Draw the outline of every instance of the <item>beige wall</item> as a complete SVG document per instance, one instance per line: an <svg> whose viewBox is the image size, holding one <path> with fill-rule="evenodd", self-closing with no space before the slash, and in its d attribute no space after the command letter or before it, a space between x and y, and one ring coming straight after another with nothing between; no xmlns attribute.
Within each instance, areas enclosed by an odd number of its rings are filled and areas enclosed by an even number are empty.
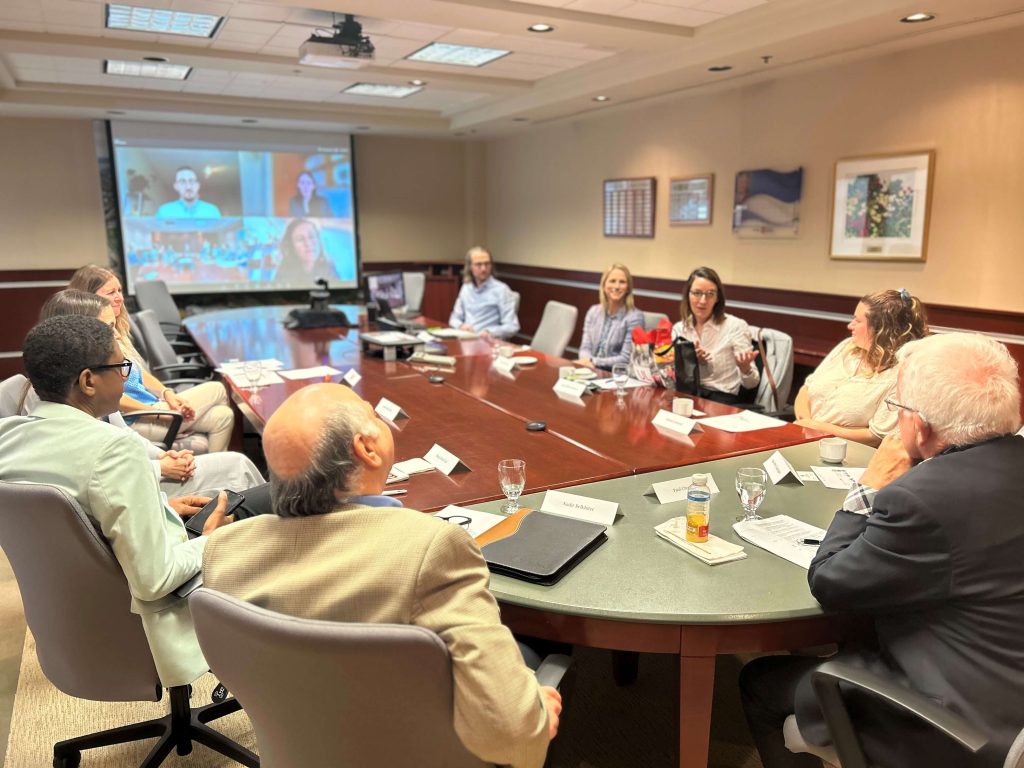
<svg viewBox="0 0 1024 768"><path fill-rule="evenodd" d="M105 263L107 255L98 172L91 120L77 120L0 118L0 230L4 242L0 254L0 270L75 268L87 262ZM452 141L360 136L356 138L357 199L363 260L370 261L405 260L459 261L469 243L482 238L483 152L479 146Z"/></svg>
<svg viewBox="0 0 1024 768"><path fill-rule="evenodd" d="M482 153L479 147L456 141L364 136L359 135L355 144L357 199L362 260L366 262L419 260L424 261L458 261L482 228L483 209L479 202L483 182Z"/></svg>
<svg viewBox="0 0 1024 768"><path fill-rule="evenodd" d="M716 267L728 283L857 295L882 288L905 286L929 302L1024 312L1024 69L1015 65L1024 46L1024 27L932 46L713 94L611 110L598 117L535 127L522 137L491 141L487 148L487 237L500 261L596 270L620 260L642 275L681 278L700 263ZM841 157L934 148L936 160L928 258L925 264L833 261L829 257L829 209L834 162ZM801 234L793 240L740 240L731 233L732 186L737 170L764 167L787 170L804 166ZM602 237L602 179L655 175L658 184L656 234L653 240ZM668 179L707 172L715 173L714 217L711 227L668 227Z"/></svg>
<svg viewBox="0 0 1024 768"><path fill-rule="evenodd" d="M88 262L106 262L107 252L96 156L91 121L76 120L19 119L0 119L0 231L3 245L0 249L0 270L20 270L74 268Z"/></svg>

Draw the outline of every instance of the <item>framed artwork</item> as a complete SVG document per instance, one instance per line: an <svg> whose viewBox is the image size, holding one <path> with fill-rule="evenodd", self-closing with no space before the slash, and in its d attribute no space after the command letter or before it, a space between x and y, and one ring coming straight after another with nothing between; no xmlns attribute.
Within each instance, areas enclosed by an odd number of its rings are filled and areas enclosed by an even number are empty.
<svg viewBox="0 0 1024 768"><path fill-rule="evenodd" d="M935 154L932 149L918 152L872 156L839 160L836 164L833 189L832 223L830 256L837 259L908 261L925 261L926 253L934 160Z"/></svg>
<svg viewBox="0 0 1024 768"><path fill-rule="evenodd" d="M610 179L604 181L604 237L627 237L654 238L655 177L645 177L630 179Z"/></svg>
<svg viewBox="0 0 1024 768"><path fill-rule="evenodd" d="M673 226L680 225L710 225L712 218L713 185L714 177L712 173L707 175L670 179L669 224Z"/></svg>
<svg viewBox="0 0 1024 768"><path fill-rule="evenodd" d="M733 215L733 232L741 238L788 238L797 236L799 230L803 167L790 171L780 171L768 169L747 170L737 173L735 183L735 193Z"/></svg>

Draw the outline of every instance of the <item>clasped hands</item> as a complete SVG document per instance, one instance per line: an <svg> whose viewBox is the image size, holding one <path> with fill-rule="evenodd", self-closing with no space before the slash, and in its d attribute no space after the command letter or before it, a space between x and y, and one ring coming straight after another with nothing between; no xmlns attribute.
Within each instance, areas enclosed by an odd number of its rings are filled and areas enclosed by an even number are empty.
<svg viewBox="0 0 1024 768"><path fill-rule="evenodd" d="M173 480L183 483L190 479L195 473L195 459L192 451L188 450L177 451L171 450L162 453L159 458L161 477L168 480Z"/></svg>
<svg viewBox="0 0 1024 768"><path fill-rule="evenodd" d="M195 419L195 411L186 400L171 389L166 389L163 394L163 398L169 409L181 413L186 421L191 421Z"/></svg>

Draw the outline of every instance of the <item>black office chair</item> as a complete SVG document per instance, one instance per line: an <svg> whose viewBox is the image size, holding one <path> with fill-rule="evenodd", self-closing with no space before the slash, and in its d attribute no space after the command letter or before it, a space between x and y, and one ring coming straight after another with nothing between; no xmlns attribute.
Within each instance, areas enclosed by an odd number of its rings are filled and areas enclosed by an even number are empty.
<svg viewBox="0 0 1024 768"><path fill-rule="evenodd" d="M68 695L96 701L160 701L163 691L140 617L129 610L131 596L125 576L107 544L77 502L60 489L44 484L0 482L0 543L13 568L21 594L27 623L36 641L40 667L51 683ZM205 724L242 708L236 699L192 709L189 702L190 685L169 688L171 713L161 718L65 740L54 745L54 768L77 768L82 750L159 737L141 768L158 767L174 748L180 756L190 754L194 740L250 768L260 766L256 755Z"/></svg>
<svg viewBox="0 0 1024 768"><path fill-rule="evenodd" d="M977 753L988 744L988 738L981 730L929 698L868 670L840 662L830 661L823 664L813 673L812 684L826 721L842 768L871 768L865 756L843 696L854 690L871 695L887 705L912 716L927 726L947 736L951 746L956 743L972 753ZM1024 729L1011 745L1002 768L1024 768Z"/></svg>

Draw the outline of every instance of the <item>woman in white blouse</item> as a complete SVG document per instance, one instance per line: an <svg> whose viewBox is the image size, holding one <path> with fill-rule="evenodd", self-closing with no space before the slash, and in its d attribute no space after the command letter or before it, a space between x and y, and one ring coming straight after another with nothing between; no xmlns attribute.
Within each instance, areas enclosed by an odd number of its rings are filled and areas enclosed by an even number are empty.
<svg viewBox="0 0 1024 768"><path fill-rule="evenodd" d="M725 312L726 298L721 280L715 271L708 267L699 267L691 273L684 288L681 304L682 320L674 325L672 331L673 338L682 338L694 342L700 366L701 389L700 396L726 403L737 403L740 388L750 389L758 386L760 375L754 361L758 352L753 349L751 332L746 321Z"/></svg>
<svg viewBox="0 0 1024 768"><path fill-rule="evenodd" d="M897 377L897 352L907 342L928 335L926 313L920 301L904 289L882 291L862 297L848 326L851 336L838 344L808 378L796 397L794 405L797 424L826 431L843 438L874 446L896 428L898 413L886 405L885 400L894 396Z"/></svg>

